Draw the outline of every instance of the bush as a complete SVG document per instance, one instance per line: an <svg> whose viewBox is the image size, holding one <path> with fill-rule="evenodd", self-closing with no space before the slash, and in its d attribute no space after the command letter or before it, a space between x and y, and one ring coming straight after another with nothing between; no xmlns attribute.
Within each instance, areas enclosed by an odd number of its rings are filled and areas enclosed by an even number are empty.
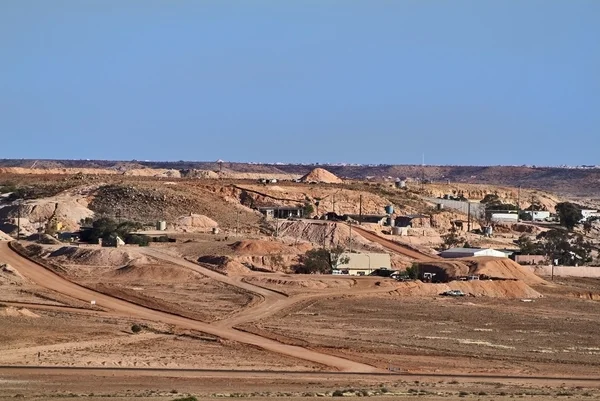
<svg viewBox="0 0 600 401"><path fill-rule="evenodd" d="M124 240L126 244L130 244L142 246L148 246L151 241L152 241L151 237L147 236L148 235L134 234L130 234L126 236Z"/></svg>
<svg viewBox="0 0 600 401"><path fill-rule="evenodd" d="M342 397L344 396L344 392L341 390L335 390L332 394L333 397Z"/></svg>
<svg viewBox="0 0 600 401"><path fill-rule="evenodd" d="M406 273L409 278L415 280L419 278L419 271L420 273L419 264L417 263L413 263L410 267L406 268Z"/></svg>
<svg viewBox="0 0 600 401"><path fill-rule="evenodd" d="M133 324L131 327L131 331L136 334L142 331L142 327L141 326L137 324Z"/></svg>
<svg viewBox="0 0 600 401"><path fill-rule="evenodd" d="M196 397L192 396L187 396L189 397L178 398L171 401L198 401Z"/></svg>
<svg viewBox="0 0 600 401"><path fill-rule="evenodd" d="M309 250L305 254L301 256L299 265L295 266L294 271L298 274L331 274L334 269L343 264L348 263L349 259L347 256L342 256L344 249L340 246L330 249L321 248Z"/></svg>

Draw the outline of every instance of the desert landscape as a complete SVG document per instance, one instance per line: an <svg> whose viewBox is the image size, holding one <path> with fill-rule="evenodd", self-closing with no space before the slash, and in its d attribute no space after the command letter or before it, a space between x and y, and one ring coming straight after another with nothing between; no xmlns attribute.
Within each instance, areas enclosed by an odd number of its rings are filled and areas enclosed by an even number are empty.
<svg viewBox="0 0 600 401"><path fill-rule="evenodd" d="M585 228L580 223L571 231L586 250L587 261L567 275L537 276L535 268L501 256L444 257L443 251L453 247L522 253L532 243L549 244L550 233L561 230L561 221L494 221L461 208L438 206L449 195L475 208L491 198L498 205L517 204L518 208L560 213L562 203L583 201L580 193L569 194L505 186L504 182L474 183L371 180L337 175L321 167L305 172L236 171L161 169L127 165L78 167L59 165L3 168L0 180L0 399L18 397L55 401L72 397L159 400L229 397L301 399L338 396L383 399L502 399L600 398L600 309L600 278L592 275L598 260L599 227L593 221ZM352 261L355 255L368 255L368 268ZM384 255L389 264L370 265ZM588 196L584 207L593 207L595 200Z"/></svg>

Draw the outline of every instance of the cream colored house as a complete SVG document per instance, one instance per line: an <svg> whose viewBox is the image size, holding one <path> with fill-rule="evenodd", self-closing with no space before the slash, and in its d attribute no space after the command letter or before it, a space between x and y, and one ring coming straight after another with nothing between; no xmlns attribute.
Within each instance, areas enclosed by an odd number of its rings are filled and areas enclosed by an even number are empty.
<svg viewBox="0 0 600 401"><path fill-rule="evenodd" d="M333 274L364 275L367 275L380 268L391 269L391 259L389 254L385 253L341 253L340 259L348 257L348 263L340 264L333 272Z"/></svg>

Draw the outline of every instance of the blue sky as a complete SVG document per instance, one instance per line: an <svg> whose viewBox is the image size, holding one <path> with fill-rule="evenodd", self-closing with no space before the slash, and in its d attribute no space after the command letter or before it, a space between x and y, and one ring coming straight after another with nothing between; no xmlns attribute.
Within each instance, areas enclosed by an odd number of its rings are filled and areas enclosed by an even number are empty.
<svg viewBox="0 0 600 401"><path fill-rule="evenodd" d="M2 0L0 8L0 158L52 158L140 160L213 160L269 162L326 162L418 164L425 152L426 163L479 165L516 164L556 165L600 164L600 0L429 1L425 0L213 1L187 0Z"/></svg>

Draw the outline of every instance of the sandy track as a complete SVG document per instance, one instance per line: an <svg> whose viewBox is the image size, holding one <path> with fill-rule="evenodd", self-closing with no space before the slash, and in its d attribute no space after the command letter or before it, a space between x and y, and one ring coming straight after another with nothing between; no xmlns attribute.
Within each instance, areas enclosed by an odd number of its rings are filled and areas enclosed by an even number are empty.
<svg viewBox="0 0 600 401"><path fill-rule="evenodd" d="M255 335L238 331L229 327L218 326L200 322L191 319L160 311L154 310L82 287L61 277L39 265L21 256L10 249L7 242L0 242L0 256L2 260L15 268L23 275L40 286L87 302L95 300L98 306L111 310L116 315L124 317L132 317L169 324L188 329L196 330L230 340L251 345L273 352L324 365L341 371L358 372L372 372L378 370L372 366L333 356L296 346L287 345ZM267 290L262 290L266 292L273 293Z"/></svg>
<svg viewBox="0 0 600 401"><path fill-rule="evenodd" d="M230 370L150 368L126 367L68 367L0 366L0 374L5 376L12 375L19 377L42 375L52 375L69 377L73 378L78 376L95 375L105 377L110 375L127 376L146 376L207 378L246 378L251 377L272 380L282 379L295 380L304 379L317 380L346 378L350 380L361 378L373 378L379 380L410 380L432 378L440 380L463 379L467 381L476 380L494 380L494 382L509 382L507 383L558 385L562 384L590 386L600 384L600 377L587 377L500 375L471 373L467 374L387 372L327 372L293 371L283 372L263 370Z"/></svg>
<svg viewBox="0 0 600 401"><path fill-rule="evenodd" d="M372 242L378 243L385 248L395 253L401 254L408 257L412 258L418 261L424 261L434 259L440 259L436 256L426 254L418 251L406 246L404 246L395 242L381 237L371 232L359 227L353 225L352 228L360 235L364 238Z"/></svg>

